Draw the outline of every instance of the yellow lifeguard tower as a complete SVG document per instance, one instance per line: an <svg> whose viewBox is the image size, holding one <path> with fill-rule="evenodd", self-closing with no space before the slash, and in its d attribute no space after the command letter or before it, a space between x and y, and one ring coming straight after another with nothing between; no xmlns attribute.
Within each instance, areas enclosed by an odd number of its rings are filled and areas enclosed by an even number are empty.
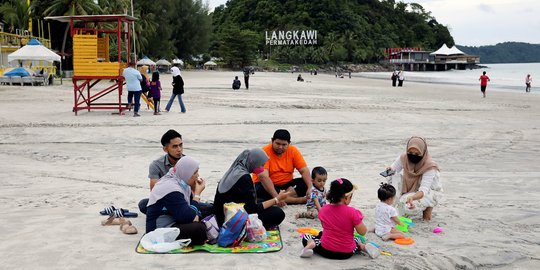
<svg viewBox="0 0 540 270"><path fill-rule="evenodd" d="M131 24L137 19L128 15L83 15L79 16L66 16L46 17L45 19L55 20L69 23L71 35L73 39L73 62L74 74L72 78L74 89L74 102L73 111L76 115L79 110L105 109L103 110L117 109L119 114L128 109L122 102L121 98L124 82L122 71L130 62L131 34ZM110 35L115 35L117 43L117 61L111 61L109 53L109 39ZM98 99L116 91L118 95L118 102L110 103L98 103ZM108 84L103 83L99 84L102 80Z"/></svg>

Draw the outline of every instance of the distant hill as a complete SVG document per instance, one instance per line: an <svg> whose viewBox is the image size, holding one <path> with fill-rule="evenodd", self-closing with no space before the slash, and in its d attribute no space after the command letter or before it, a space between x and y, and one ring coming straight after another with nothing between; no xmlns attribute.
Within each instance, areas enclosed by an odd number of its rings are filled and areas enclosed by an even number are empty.
<svg viewBox="0 0 540 270"><path fill-rule="evenodd" d="M499 43L495 45L483 46L476 47L472 46L466 46L456 45L459 49L468 54L479 55L481 63L487 64L488 63L529 63L540 62L540 44L534 44L519 42L506 42L504 43Z"/></svg>

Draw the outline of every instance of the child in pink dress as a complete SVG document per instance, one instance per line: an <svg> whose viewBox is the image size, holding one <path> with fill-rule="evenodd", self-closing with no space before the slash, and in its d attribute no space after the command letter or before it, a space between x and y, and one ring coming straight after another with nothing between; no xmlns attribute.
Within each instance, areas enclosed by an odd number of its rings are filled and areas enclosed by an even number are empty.
<svg viewBox="0 0 540 270"><path fill-rule="evenodd" d="M353 192L357 189L348 179L340 178L331 182L330 189L327 198L330 203L323 206L319 212L319 216L323 229L316 237L309 234L305 234L302 241L304 248L301 254L303 258L310 257L314 253L330 259L347 259L360 252L360 250L365 252L372 258L377 257L380 253L379 249L370 243L365 245L361 243L360 239L354 237L354 230L363 236L368 231L363 222L363 214L358 210L349 206L352 199Z"/></svg>

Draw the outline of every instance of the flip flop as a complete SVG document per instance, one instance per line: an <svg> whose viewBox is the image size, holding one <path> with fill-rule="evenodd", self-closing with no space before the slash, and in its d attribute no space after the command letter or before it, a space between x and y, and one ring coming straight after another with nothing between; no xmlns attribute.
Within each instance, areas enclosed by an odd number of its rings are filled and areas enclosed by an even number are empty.
<svg viewBox="0 0 540 270"><path fill-rule="evenodd" d="M132 224L129 220L123 220L125 221L120 224L120 230L125 234L137 234L138 232L137 230Z"/></svg>
<svg viewBox="0 0 540 270"><path fill-rule="evenodd" d="M110 206L105 208L99 213L102 215L109 215L115 211L117 210L114 206ZM121 211L125 212L129 212L129 210L128 209L124 209L120 208Z"/></svg>
<svg viewBox="0 0 540 270"><path fill-rule="evenodd" d="M116 217L138 217L138 214L133 212L125 211L123 210L125 209L116 209L109 215Z"/></svg>

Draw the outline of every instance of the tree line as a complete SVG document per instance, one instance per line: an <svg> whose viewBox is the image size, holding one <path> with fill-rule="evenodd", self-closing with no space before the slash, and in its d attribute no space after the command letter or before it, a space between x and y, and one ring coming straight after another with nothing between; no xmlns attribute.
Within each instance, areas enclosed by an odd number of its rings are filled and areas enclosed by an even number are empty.
<svg viewBox="0 0 540 270"><path fill-rule="evenodd" d="M457 46L459 49L468 54L479 55L482 63L540 63L540 44L534 44L519 42L506 42L500 43L494 45L474 47L476 46Z"/></svg>
<svg viewBox="0 0 540 270"><path fill-rule="evenodd" d="M444 43L453 46L454 42L447 27L438 23L434 17L419 4L409 4L392 0L348 0L344 1L326 0L232 0L210 12L206 3L201 0L138 0L134 2L134 16L138 18L135 24L136 42L138 57L146 55L152 58L171 58L176 57L187 59L194 55L204 54L206 58L213 56L222 58L225 63L232 67L249 65L257 59L268 58L281 62L294 64L309 63L320 64L346 62L359 63L375 63L383 57L384 47L421 47L428 50L438 48ZM131 14L130 0L33 0L29 6L26 1L16 0L4 0L0 7L0 19L4 20L11 28L28 28L28 17L40 20L47 16L102 14ZM265 31L282 30L306 30L311 29L318 31L318 45L300 46L266 46L265 41ZM69 55L71 46L67 24L51 21L52 43L54 48ZM33 32L37 33L36 24Z"/></svg>

